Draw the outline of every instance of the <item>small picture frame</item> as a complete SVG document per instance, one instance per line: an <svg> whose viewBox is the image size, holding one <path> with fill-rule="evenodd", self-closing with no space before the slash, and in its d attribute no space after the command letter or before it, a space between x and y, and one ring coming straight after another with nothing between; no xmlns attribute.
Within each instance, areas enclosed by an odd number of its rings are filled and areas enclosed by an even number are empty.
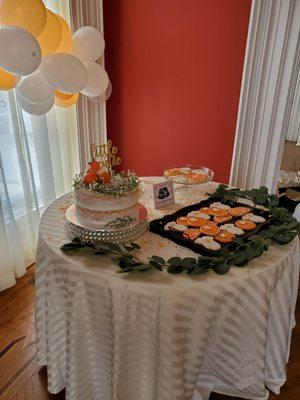
<svg viewBox="0 0 300 400"><path fill-rule="evenodd" d="M157 209L162 208L169 205L174 204L175 200L174 195L174 186L172 181L163 181L165 182L160 182L153 185L154 205L156 210Z"/></svg>

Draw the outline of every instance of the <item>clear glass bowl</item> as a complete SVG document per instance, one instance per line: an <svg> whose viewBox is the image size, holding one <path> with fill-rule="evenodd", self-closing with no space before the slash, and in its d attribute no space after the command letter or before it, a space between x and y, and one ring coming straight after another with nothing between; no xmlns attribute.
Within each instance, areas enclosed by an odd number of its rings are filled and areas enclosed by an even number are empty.
<svg viewBox="0 0 300 400"><path fill-rule="evenodd" d="M181 165L177 166L169 167L164 170L163 175L167 180L171 180L175 183L187 185L197 185L205 183L212 181L214 174L212 170L207 167L196 165L190 164L185 165Z"/></svg>

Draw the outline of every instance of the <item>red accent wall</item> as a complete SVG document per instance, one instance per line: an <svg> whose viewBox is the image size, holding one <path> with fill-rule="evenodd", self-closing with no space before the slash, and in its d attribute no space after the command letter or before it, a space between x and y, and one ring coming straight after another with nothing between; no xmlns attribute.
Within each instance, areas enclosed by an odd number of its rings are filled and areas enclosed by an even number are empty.
<svg viewBox="0 0 300 400"><path fill-rule="evenodd" d="M140 176L161 175L165 166L190 162L207 166L215 170L215 180L227 182L229 177L238 107L243 64L251 4L251 0L104 0L104 19L106 48L105 55L106 67L112 83L113 90L112 95L107 104L108 128L109 136L119 148L123 161L123 169L134 169Z"/></svg>

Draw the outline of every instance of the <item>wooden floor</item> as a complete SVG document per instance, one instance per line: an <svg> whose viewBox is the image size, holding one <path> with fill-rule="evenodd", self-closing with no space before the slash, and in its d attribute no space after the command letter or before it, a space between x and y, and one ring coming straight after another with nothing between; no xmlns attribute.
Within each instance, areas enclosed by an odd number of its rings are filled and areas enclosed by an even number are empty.
<svg viewBox="0 0 300 400"><path fill-rule="evenodd" d="M36 354L34 320L34 268L32 265L24 277L20 278L15 286L0 293L0 400L42 400L46 399L61 400L65 398L64 391L57 395L52 395L47 392L47 382L46 369L37 367L35 355ZM300 301L298 297L296 314L296 318L299 322L293 332L290 361L287 370L287 381L283 388L280 396L271 395L268 399L275 400L300 400ZM211 400L236 400L236 398L215 394L211 394Z"/></svg>

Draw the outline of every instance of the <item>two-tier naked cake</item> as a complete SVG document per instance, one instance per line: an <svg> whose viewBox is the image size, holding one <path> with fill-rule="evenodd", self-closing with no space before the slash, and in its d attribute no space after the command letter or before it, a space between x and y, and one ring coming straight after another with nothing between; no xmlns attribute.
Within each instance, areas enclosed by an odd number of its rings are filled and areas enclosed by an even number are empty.
<svg viewBox="0 0 300 400"><path fill-rule="evenodd" d="M125 223L133 223L138 220L139 206L138 200L140 195L140 179L131 171L115 173L110 170L98 161L94 161L89 164L89 168L85 172L75 176L74 183L75 213L79 223L84 227L99 230L104 229L117 228L122 220Z"/></svg>

